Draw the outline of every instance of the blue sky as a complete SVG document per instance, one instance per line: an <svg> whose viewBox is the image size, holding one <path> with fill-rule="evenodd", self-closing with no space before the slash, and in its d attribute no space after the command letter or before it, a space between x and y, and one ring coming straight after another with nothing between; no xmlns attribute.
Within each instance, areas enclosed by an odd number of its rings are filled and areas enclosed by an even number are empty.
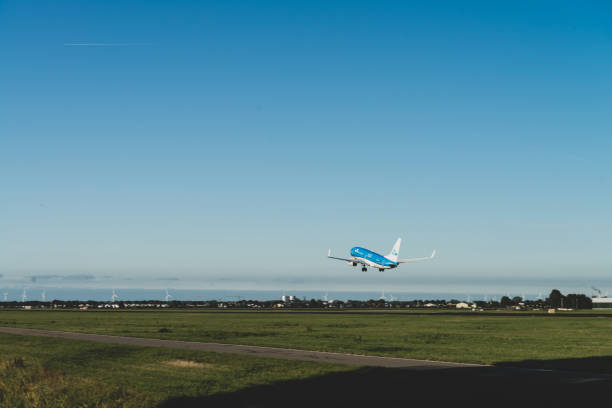
<svg viewBox="0 0 612 408"><path fill-rule="evenodd" d="M5 283L17 284L33 275L92 276L98 285L133 277L145 287L164 277L177 277L186 285L313 286L332 278L334 287L368 288L381 282L407 287L422 278L443 284L463 276L505 282L509 279L603 279L612 268L610 256L612 191L610 153L612 149L612 6L607 2L292 2L108 1L56 2L0 1L0 273ZM432 262L405 266L382 277L378 272L367 275L324 258L329 247L339 256L356 244L386 253L399 235L403 238L402 256L422 256L437 248L440 257Z"/></svg>

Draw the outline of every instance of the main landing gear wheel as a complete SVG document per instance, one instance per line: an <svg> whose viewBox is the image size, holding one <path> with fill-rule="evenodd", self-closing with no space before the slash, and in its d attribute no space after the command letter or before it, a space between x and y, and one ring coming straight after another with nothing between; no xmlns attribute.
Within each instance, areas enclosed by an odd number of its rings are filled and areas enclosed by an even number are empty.
<svg viewBox="0 0 612 408"><path fill-rule="evenodd" d="M384 272L384 269L380 268L382 269L379 269L379 272Z"/></svg>
<svg viewBox="0 0 612 408"><path fill-rule="evenodd" d="M362 267L362 270L361 268L362 272L366 272L367 270L367 268L366 267Z"/></svg>

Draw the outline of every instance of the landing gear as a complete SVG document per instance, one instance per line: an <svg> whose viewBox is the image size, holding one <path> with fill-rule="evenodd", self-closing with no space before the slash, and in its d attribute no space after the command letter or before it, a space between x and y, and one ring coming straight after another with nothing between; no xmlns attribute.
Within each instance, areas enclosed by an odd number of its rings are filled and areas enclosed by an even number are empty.
<svg viewBox="0 0 612 408"><path fill-rule="evenodd" d="M383 268L379 268L379 272L384 272L384 269Z"/></svg>
<svg viewBox="0 0 612 408"><path fill-rule="evenodd" d="M362 269L362 272L367 272L367 268L366 267L362 267L361 271Z"/></svg>

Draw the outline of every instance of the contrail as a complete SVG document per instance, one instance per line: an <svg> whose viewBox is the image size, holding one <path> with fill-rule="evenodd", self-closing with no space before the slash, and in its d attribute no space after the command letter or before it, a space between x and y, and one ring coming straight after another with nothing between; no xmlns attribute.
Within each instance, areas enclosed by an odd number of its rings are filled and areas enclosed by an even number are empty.
<svg viewBox="0 0 612 408"><path fill-rule="evenodd" d="M138 45L144 45L147 43L105 43L85 42L75 42L71 43L65 43L62 45L67 46L75 46L96 47L120 47Z"/></svg>

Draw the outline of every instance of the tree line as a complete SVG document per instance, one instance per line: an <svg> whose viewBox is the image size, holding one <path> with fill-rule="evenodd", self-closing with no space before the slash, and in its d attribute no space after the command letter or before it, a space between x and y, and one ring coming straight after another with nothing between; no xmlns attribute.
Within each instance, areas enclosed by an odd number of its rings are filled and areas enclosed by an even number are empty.
<svg viewBox="0 0 612 408"><path fill-rule="evenodd" d="M85 301L73 300L55 300L47 302L37 301L28 301L24 302L14 301L0 302L0 308L22 308L26 306L33 308L72 309L87 307L92 308L107 308L111 305L121 308L158 308L162 307L173 308L311 308L315 309L330 308L456 308L458 304L465 303L469 308L490 309L504 309L513 308L530 310L547 308L592 309L592 299L583 294L573 294L563 295L558 289L553 289L547 299L527 300L519 296L512 297L504 296L499 300L479 300L467 302L456 299L447 300L443 299L432 299L404 301L380 299L339 301L335 300L330 301L318 299L302 299L294 298L290 301L274 300L261 301L257 300L235 300L231 301L215 300L189 301L172 300L167 302L159 300L122 301L103 301L89 300Z"/></svg>

